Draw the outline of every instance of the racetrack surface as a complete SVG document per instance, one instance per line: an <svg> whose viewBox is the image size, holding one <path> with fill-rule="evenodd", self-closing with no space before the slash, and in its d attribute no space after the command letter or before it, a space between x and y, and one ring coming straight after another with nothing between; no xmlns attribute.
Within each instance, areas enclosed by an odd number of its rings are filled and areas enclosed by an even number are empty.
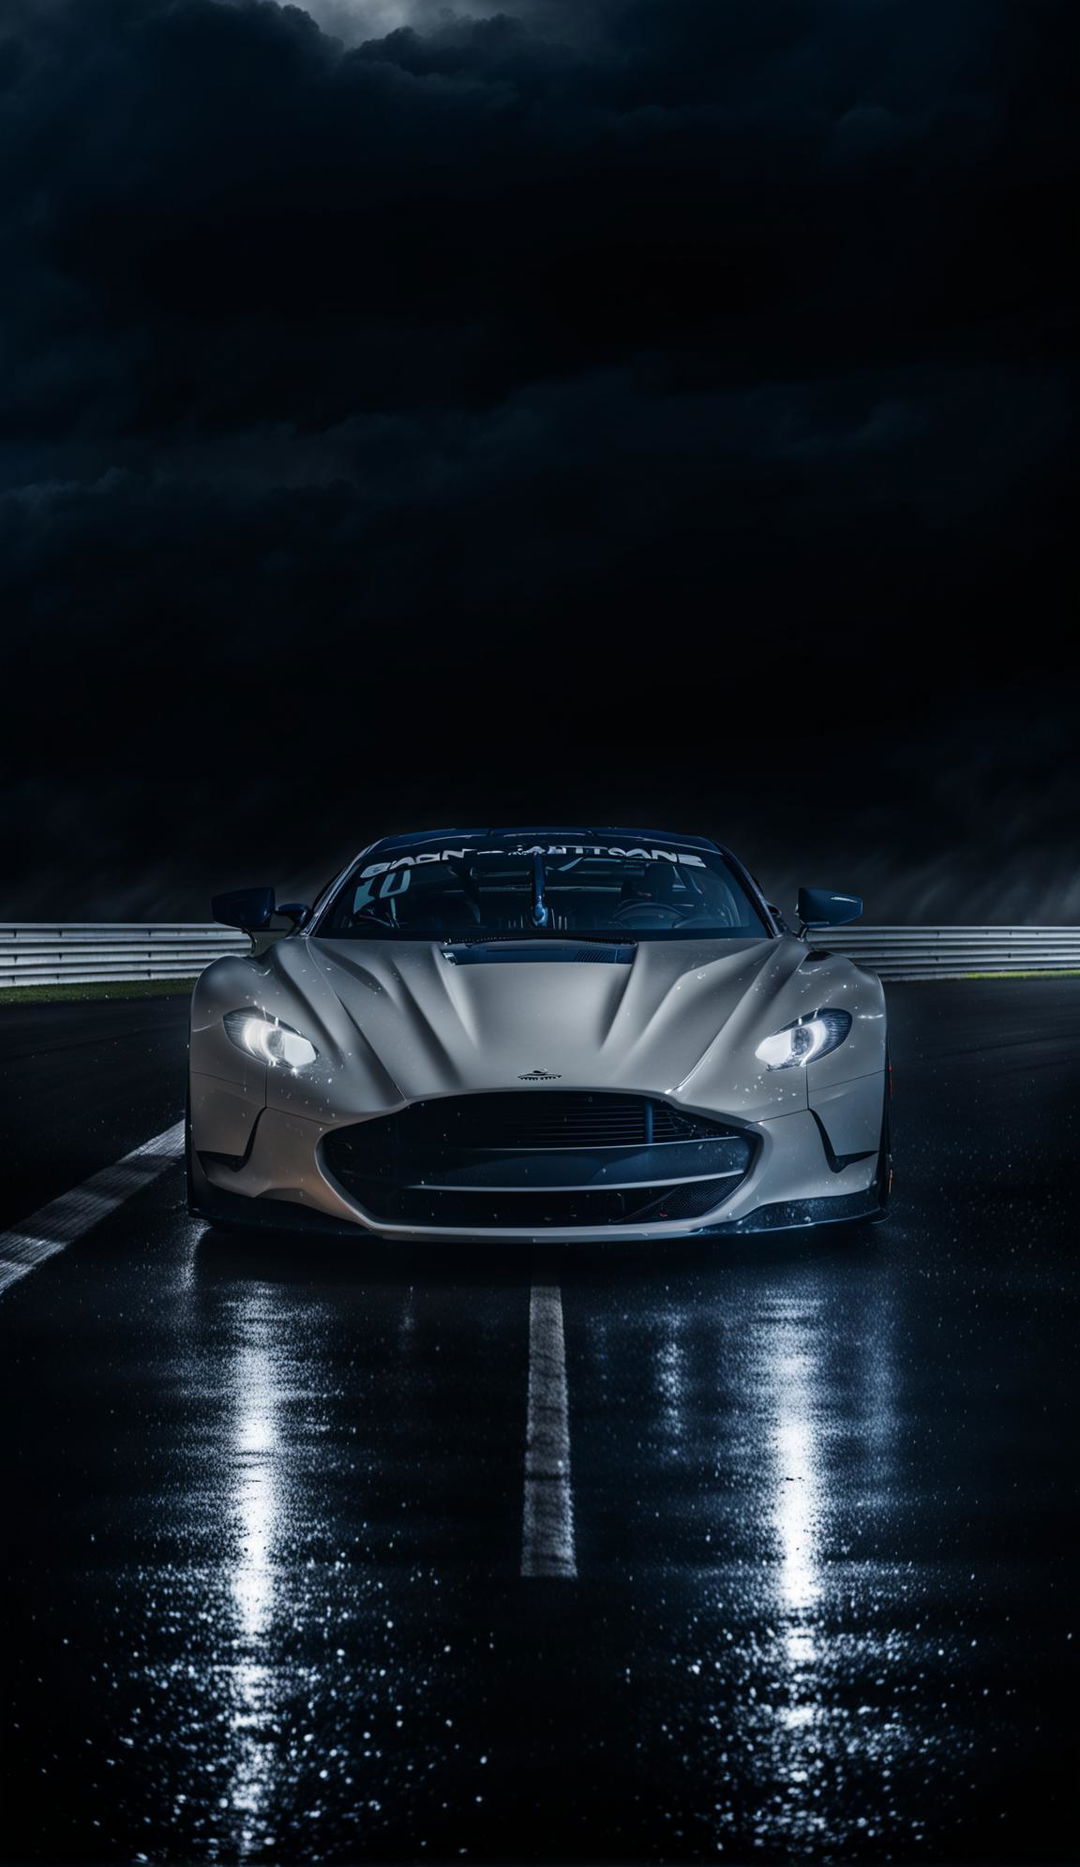
<svg viewBox="0 0 1080 1867"><path fill-rule="evenodd" d="M890 987L899 1183L893 1217L870 1232L583 1250L394 1249L214 1234L186 1217L180 1169L168 1165L88 1232L0 1295L2 1575L7 1637L0 1667L1 1852L11 1860L1075 1860L1077 1159L1080 980L1033 980ZM3 1225L16 1232L38 1208L176 1122L184 1095L182 1003L1 1008Z"/></svg>

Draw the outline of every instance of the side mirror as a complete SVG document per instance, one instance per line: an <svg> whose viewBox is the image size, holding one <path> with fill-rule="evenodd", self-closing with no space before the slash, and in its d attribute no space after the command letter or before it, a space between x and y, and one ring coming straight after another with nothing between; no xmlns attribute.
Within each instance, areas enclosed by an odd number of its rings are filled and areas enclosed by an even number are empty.
<svg viewBox="0 0 1080 1867"><path fill-rule="evenodd" d="M305 924L311 912L309 905L301 903L284 903L276 905L274 911L277 915L289 918L293 924L294 930L298 929Z"/></svg>
<svg viewBox="0 0 1080 1867"><path fill-rule="evenodd" d="M275 912L275 892L273 887L252 887L215 895L211 902L211 912L214 920L252 933L262 931L268 927Z"/></svg>
<svg viewBox="0 0 1080 1867"><path fill-rule="evenodd" d="M859 919L863 911L863 898L821 889L799 888L797 900L797 910L800 926L800 934L808 929L841 925Z"/></svg>

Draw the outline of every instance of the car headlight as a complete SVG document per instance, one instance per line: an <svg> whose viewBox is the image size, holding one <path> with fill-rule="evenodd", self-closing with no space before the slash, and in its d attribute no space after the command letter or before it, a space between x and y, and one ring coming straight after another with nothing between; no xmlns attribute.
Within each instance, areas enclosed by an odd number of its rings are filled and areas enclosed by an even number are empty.
<svg viewBox="0 0 1080 1867"><path fill-rule="evenodd" d="M770 1071L804 1065L837 1048L848 1037L852 1024L851 1015L843 1010L828 1009L818 1011L796 1021L763 1040L757 1047L755 1055Z"/></svg>
<svg viewBox="0 0 1080 1867"><path fill-rule="evenodd" d="M288 1026L250 1009L240 1009L226 1014L223 1021L226 1034L236 1046L250 1056L271 1066L283 1065L294 1070L304 1069L314 1062L318 1053L311 1041Z"/></svg>

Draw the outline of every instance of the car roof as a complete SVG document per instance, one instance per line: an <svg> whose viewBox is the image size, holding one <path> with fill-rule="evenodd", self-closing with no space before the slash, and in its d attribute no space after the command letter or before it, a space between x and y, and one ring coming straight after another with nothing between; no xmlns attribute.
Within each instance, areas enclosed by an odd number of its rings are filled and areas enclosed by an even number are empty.
<svg viewBox="0 0 1080 1867"><path fill-rule="evenodd" d="M712 840L679 832L618 826L527 825L527 826L455 828L395 834L378 840L363 851L363 855L403 853L434 843L443 843L449 840L517 841L527 838L541 837L569 841L609 841L646 843L650 845L673 844L719 852L720 846Z"/></svg>

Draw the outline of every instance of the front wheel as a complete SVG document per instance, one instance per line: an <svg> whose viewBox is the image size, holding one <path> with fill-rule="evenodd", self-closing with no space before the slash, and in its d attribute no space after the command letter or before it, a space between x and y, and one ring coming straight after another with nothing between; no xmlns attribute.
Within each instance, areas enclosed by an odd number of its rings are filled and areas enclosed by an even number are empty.
<svg viewBox="0 0 1080 1867"><path fill-rule="evenodd" d="M894 1167L891 1137L891 1107L892 1083L891 1068L886 1059L886 1087L883 1108L881 1137L876 1171L873 1184L878 1203L878 1209L872 1216L871 1223L879 1223L885 1218L892 1195L894 1179Z"/></svg>
<svg viewBox="0 0 1080 1867"><path fill-rule="evenodd" d="M187 1207L190 1216L203 1221L219 1231L242 1231L246 1229L243 1225L217 1216L205 1203L206 1194L200 1195L200 1180L205 1185L202 1173L196 1162L192 1139L190 1084L185 1109L184 1134L184 1155Z"/></svg>
<svg viewBox="0 0 1080 1867"><path fill-rule="evenodd" d="M194 1217L201 1216L198 1211L194 1183L190 1084L186 1096L184 1126L184 1159L187 1206L189 1214Z"/></svg>

